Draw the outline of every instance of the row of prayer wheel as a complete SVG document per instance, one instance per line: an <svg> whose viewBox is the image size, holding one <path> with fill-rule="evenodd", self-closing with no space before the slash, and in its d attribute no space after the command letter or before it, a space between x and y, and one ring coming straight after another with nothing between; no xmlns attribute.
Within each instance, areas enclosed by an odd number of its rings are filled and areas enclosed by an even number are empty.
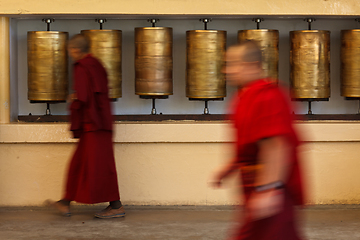
<svg viewBox="0 0 360 240"><path fill-rule="evenodd" d="M66 100L68 93L68 59L66 46L68 39L68 33L53 31L33 31L28 33L28 99L32 102L60 102ZM330 32L318 30L290 31L290 78L292 97L297 100L315 99L321 100L330 98ZM186 32L186 96L191 99L207 100L220 99L226 97L226 90L225 77L221 70L223 66L226 47L226 31L214 30L192 30ZM173 90L172 72L173 68L173 49L172 28L160 27L135 28L135 91L136 95L155 97L173 95ZM121 30L84 30L80 31L91 40L90 52L102 62L108 73L109 81L109 94L112 99L121 98L122 67L121 51L122 34ZM350 98L360 98L360 30L342 30L341 35L341 95ZM277 30L258 29L256 30L242 30L238 32L238 41L250 39L258 41L263 54L263 68L266 74L274 80L278 80L278 54L279 34Z"/></svg>

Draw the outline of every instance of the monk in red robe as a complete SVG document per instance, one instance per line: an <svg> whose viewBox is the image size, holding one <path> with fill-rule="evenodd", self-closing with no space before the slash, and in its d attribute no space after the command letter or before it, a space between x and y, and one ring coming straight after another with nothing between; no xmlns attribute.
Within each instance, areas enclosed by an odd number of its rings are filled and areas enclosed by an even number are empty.
<svg viewBox="0 0 360 240"><path fill-rule="evenodd" d="M229 83L239 87L239 91L232 102L232 119L236 132L236 157L219 169L212 178L213 186L220 187L224 179L240 169L241 182L244 195L244 218L242 227L236 229L230 239L235 240L298 240L302 239L299 235L293 206L303 204L303 193L301 176L296 149L300 142L292 126L293 120L289 101L281 88L265 77L262 68L262 60L261 51L255 41L247 41L238 45L229 48L226 54L226 65L224 69Z"/></svg>
<svg viewBox="0 0 360 240"><path fill-rule="evenodd" d="M125 212L121 203L118 186L117 174L114 157L112 137L112 120L113 120L108 92L108 81L106 71L99 61L89 53L90 42L85 36L78 34L69 40L68 51L70 56L74 62L73 81L74 79L74 93L70 97L71 102L70 109L71 130L75 138L79 138L77 148L71 160L68 172L64 198L59 201L51 204L65 215L70 216L70 202L75 201L81 203L92 204L104 202L111 202L108 207L94 216L100 218L112 218L125 216Z"/></svg>

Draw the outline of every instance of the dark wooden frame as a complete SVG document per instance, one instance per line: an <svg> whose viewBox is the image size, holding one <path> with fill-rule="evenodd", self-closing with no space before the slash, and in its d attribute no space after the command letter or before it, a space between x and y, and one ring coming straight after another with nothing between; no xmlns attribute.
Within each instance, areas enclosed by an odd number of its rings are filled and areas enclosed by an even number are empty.
<svg viewBox="0 0 360 240"><path fill-rule="evenodd" d="M118 115L114 116L114 120L118 122L150 122L173 121L201 121L205 122L210 121L223 121L228 120L228 116L224 114L183 114L173 115L159 114L153 115L150 114L146 115ZM350 121L360 121L360 114L314 114L310 115L306 114L307 115L294 115L297 120L309 121L316 120L327 120ZM18 116L18 120L22 122L69 122L69 116L65 115L22 115Z"/></svg>

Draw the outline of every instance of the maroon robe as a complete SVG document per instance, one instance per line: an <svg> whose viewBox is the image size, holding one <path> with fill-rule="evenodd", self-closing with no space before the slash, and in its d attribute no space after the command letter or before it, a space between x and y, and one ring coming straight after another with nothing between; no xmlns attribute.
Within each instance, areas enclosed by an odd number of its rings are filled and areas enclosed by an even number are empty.
<svg viewBox="0 0 360 240"><path fill-rule="evenodd" d="M237 230L232 239L241 240L296 240L300 239L297 232L294 214L294 205L303 205L303 198L302 183L296 149L299 144L299 141L292 126L293 119L289 102L283 92L279 87L265 79L260 79L248 84L245 90L240 92L235 98L232 105L233 111L232 119L237 132L237 165L241 171L241 180L245 197L245 209L250 196L254 191L255 179L258 167L258 155L259 151L257 143L262 139L278 136L284 136L292 148L292 156L288 159L289 169L288 178L285 182L285 199L283 209L279 214L262 220L254 221L251 219L245 219L245 222L241 229Z"/></svg>
<svg viewBox="0 0 360 240"><path fill-rule="evenodd" d="M106 71L99 61L90 54L74 63L74 88L77 99L73 101L70 107L71 115L70 113L71 126L70 130L73 131L74 137L79 139L78 145L70 163L67 179L66 188L64 199L77 202L91 204L105 202L115 201L120 199L114 155L112 137L112 118L110 102L108 95L108 83Z"/></svg>

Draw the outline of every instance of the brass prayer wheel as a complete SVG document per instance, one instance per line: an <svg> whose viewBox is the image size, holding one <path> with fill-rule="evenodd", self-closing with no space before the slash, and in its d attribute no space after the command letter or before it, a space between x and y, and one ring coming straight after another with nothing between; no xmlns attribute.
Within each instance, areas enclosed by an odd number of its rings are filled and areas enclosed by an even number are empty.
<svg viewBox="0 0 360 240"><path fill-rule="evenodd" d="M279 30L259 29L255 29L253 30L242 30L238 31L238 43L247 40L252 40L257 42L262 52L262 57L263 63L262 67L266 76L272 78L276 83L278 80L278 73L279 51L278 47L279 43Z"/></svg>
<svg viewBox="0 0 360 240"><path fill-rule="evenodd" d="M353 30L342 30L341 33L341 96L352 98L360 98L360 29L355 29Z"/></svg>
<svg viewBox="0 0 360 240"><path fill-rule="evenodd" d="M80 32L90 39L90 51L102 64L106 70L108 78L109 98L114 99L122 97L122 31L118 30L83 30Z"/></svg>
<svg viewBox="0 0 360 240"><path fill-rule="evenodd" d="M142 28L135 28L135 94L142 96L152 96L156 97L172 95L173 93L173 81L172 79L173 63L172 51L173 47L173 33L172 28L162 27L146 27Z"/></svg>
<svg viewBox="0 0 360 240"><path fill-rule="evenodd" d="M297 100L308 99L327 100L330 96L330 32L321 30L305 30L301 31L290 31L290 64L291 68L290 77L290 81L292 94L292 98Z"/></svg>
<svg viewBox="0 0 360 240"><path fill-rule="evenodd" d="M187 32L187 42L186 83L186 97L193 99L217 99L226 97L226 87L225 76L221 71L225 61L226 39L226 31L216 30L192 30Z"/></svg>
<svg viewBox="0 0 360 240"><path fill-rule="evenodd" d="M68 94L68 63L67 48L68 34L67 32L47 31L31 31L27 33L27 46L28 68L28 99L32 102L61 102L66 101Z"/></svg>

